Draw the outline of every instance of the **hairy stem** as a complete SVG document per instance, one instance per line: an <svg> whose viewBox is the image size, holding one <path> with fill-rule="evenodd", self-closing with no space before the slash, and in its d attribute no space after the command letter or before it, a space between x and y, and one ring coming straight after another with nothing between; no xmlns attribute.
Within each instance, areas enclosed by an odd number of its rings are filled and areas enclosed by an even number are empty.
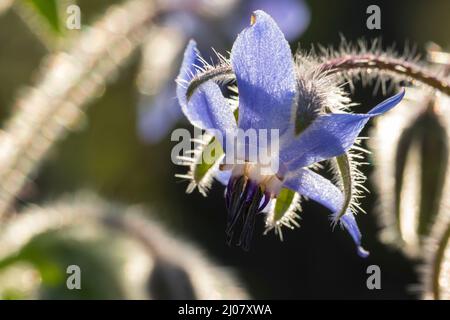
<svg viewBox="0 0 450 320"><path fill-rule="evenodd" d="M366 54L345 55L324 61L319 67L322 72L335 73L341 73L364 70L366 71L373 70L377 70L390 73L394 75L401 76L408 80L413 80L421 83L450 96L450 82L446 79L444 75L437 75L425 67L420 66L412 62L406 61L402 59L366 53ZM210 80L217 81L230 81L234 79L233 71L230 65L225 65L213 68L200 73L193 78L189 84L187 92L188 99L192 96L193 92L203 83Z"/></svg>
<svg viewBox="0 0 450 320"><path fill-rule="evenodd" d="M420 82L421 83L429 86L445 94L450 96L450 82L446 79L438 75L434 74L429 70L416 64L397 58L392 58L379 55L369 54L357 54L353 55L345 55L328 60L322 63L320 67L323 72L336 73L347 72L357 70L377 70L390 72L397 75Z"/></svg>
<svg viewBox="0 0 450 320"><path fill-rule="evenodd" d="M12 108L15 112L0 135L0 219L8 211L29 177L35 170L37 166L57 140L63 137L66 132L75 126L83 115L83 107L93 98L101 93L107 81L143 41L156 12L153 1L143 0L129 0L122 5L116 7L91 27L84 32L69 51L56 53L49 58L46 67L36 85L17 101Z"/></svg>
<svg viewBox="0 0 450 320"><path fill-rule="evenodd" d="M14 262L18 251L36 236L53 231L62 230L68 227L86 224L97 225L122 232L140 242L151 256L156 259L163 258L165 253L160 244L160 237L161 233L159 225L141 217L148 213L137 207L126 207L108 203L94 194L84 192L75 195L67 196L43 206L32 206L22 211L20 216L0 226L0 268L6 264ZM3 261L6 257L13 257L7 261ZM20 228L21 232L17 233Z"/></svg>
<svg viewBox="0 0 450 320"><path fill-rule="evenodd" d="M230 65L220 65L220 66L212 68L200 73L193 78L189 83L186 94L186 95L189 100L194 92L201 84L206 82L210 80L217 81L231 81L235 79L234 74Z"/></svg>

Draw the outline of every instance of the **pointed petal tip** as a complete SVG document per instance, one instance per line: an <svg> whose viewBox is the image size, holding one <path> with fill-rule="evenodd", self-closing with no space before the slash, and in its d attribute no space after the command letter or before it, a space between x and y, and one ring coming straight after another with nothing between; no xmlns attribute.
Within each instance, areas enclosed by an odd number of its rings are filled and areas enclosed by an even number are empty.
<svg viewBox="0 0 450 320"><path fill-rule="evenodd" d="M186 96L187 90L187 84L197 72L196 66L196 62L200 56L195 40L191 39L188 43L184 51L182 64L178 75L176 79L177 86L176 91L179 103L185 109L187 102Z"/></svg>
<svg viewBox="0 0 450 320"><path fill-rule="evenodd" d="M199 52L197 47L197 43L195 39L191 38L188 42L184 51L184 57L190 57L194 55L197 56L199 55Z"/></svg>
<svg viewBox="0 0 450 320"><path fill-rule="evenodd" d="M197 48L197 43L194 39L190 39L187 45L186 46L184 53L184 58L187 59L192 60L193 55L195 57L199 56L199 52Z"/></svg>
<svg viewBox="0 0 450 320"><path fill-rule="evenodd" d="M404 87L402 87L399 93L398 93L386 100L386 101L395 106L396 105L404 98L406 91Z"/></svg>
<svg viewBox="0 0 450 320"><path fill-rule="evenodd" d="M360 257L363 258L367 258L370 254L370 252L366 250L361 246L358 246L357 248L357 252Z"/></svg>
<svg viewBox="0 0 450 320"><path fill-rule="evenodd" d="M256 21L257 19L262 18L266 18L271 16L264 11L262 10L256 10L252 12L251 19L251 25L253 25Z"/></svg>
<svg viewBox="0 0 450 320"><path fill-rule="evenodd" d="M379 115L388 111L394 107L399 103L400 103L404 96L406 91L405 88L401 88L403 89L398 93L385 100L376 106L371 110L367 113L373 116Z"/></svg>
<svg viewBox="0 0 450 320"><path fill-rule="evenodd" d="M189 40L187 47L197 46L197 44L195 40L195 39L192 38L190 39Z"/></svg>
<svg viewBox="0 0 450 320"><path fill-rule="evenodd" d="M250 28L255 26L256 24L260 24L270 26L273 28L275 28L279 29L279 27L275 20L273 19L271 15L262 10L255 10L257 11L253 11L250 17ZM282 33L281 29L279 33Z"/></svg>
<svg viewBox="0 0 450 320"><path fill-rule="evenodd" d="M255 24L256 22L256 15L253 13L251 16L250 20L250 24L251 26Z"/></svg>
<svg viewBox="0 0 450 320"><path fill-rule="evenodd" d="M290 41L296 40L306 29L310 22L310 10L307 4L302 0L279 0L275 1L269 0L259 0L255 1L248 1L252 3L252 9L256 10L257 9L264 11L268 14L275 20L287 39Z"/></svg>

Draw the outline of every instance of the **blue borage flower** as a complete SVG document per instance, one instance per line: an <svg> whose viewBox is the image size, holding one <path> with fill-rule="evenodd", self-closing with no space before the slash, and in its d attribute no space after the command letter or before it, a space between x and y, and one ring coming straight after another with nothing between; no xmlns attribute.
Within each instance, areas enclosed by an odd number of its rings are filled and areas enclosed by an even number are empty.
<svg viewBox="0 0 450 320"><path fill-rule="evenodd" d="M358 186L364 179L357 168L354 154L348 151L354 146L360 132L370 118L386 112L401 101L404 91L382 102L366 114L355 114L344 112L350 102L342 88L333 83L333 79L314 68L314 62L307 59L294 62L288 43L272 18L263 11L255 11L251 20L251 26L240 33L233 46L229 63L236 77L238 100L226 100L218 84L210 80L203 83L188 95L188 86L191 79L206 69L215 67L201 64L195 42L191 41L185 51L184 59L178 79L177 95L183 112L192 124L211 134L211 139L202 141L189 162L191 170L185 177L192 180L189 191L196 186L205 194L212 176L226 185L226 201L228 212L226 233L230 244L234 239L245 249L249 248L256 216L262 212L267 212L266 225L279 231L280 224L290 227L297 224L295 211L299 206L300 196L317 201L331 210L334 223L339 222L350 234L356 244L359 255L364 257L369 254L361 247L361 235L353 214L357 204ZM278 129L280 135L279 170L270 175L261 175L260 164L252 162L232 165L218 165L228 153L223 143L221 152L217 152L216 163L206 166L198 161L202 152L203 145L218 143L213 134L220 132L223 136L240 129ZM337 184L314 172L318 162L331 159L339 180ZM237 120L233 111L237 102L239 106Z"/></svg>
<svg viewBox="0 0 450 320"><path fill-rule="evenodd" d="M230 41L246 26L249 14L257 8L261 8L270 14L277 22L289 41L295 40L305 31L310 21L310 12L306 3L301 0L221 0L217 1L189 0L165 0L163 4L166 12L161 18L162 25L169 27L172 38L168 45L175 46L170 50L177 50L177 42L194 37L201 40L200 48L209 47L223 48ZM144 94L140 97L138 107L138 134L145 142L156 143L166 136L170 130L182 116L181 111L175 98L175 85L174 81L169 81L151 96ZM149 40L154 42L154 36ZM156 73L160 70L151 70ZM154 54L150 54L153 60Z"/></svg>

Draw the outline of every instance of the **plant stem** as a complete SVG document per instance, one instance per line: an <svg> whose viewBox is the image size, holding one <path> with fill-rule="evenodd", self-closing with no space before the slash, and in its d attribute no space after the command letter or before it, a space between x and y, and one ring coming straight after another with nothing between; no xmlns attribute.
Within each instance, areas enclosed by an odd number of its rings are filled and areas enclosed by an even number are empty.
<svg viewBox="0 0 450 320"><path fill-rule="evenodd" d="M377 70L390 72L397 75L420 82L421 83L429 86L445 94L450 96L450 82L446 79L438 75L434 74L429 70L414 63L397 58L393 58L379 55L369 54L356 54L354 55L346 55L327 60L320 65L321 71L332 73L336 73L347 72L357 70Z"/></svg>
<svg viewBox="0 0 450 320"><path fill-rule="evenodd" d="M412 62L409 62L402 59L366 53L366 54L345 55L326 60L319 65L319 69L330 74L337 73L342 73L354 71L364 71L377 70L390 73L394 76L398 76L403 77L408 80L413 80L421 83L450 96L450 82L442 75L435 74L425 67L420 66ZM187 97L190 98L194 91L203 83L210 80L217 81L228 81L232 80L234 76L231 66L227 65L223 65L216 68L212 68L200 73L193 78L189 84L187 91Z"/></svg>
<svg viewBox="0 0 450 320"><path fill-rule="evenodd" d="M156 13L154 2L147 0L129 0L122 5L111 9L107 14L91 27L83 32L70 51L56 53L49 58L47 66L34 88L30 89L23 97L18 99L12 109L15 111L12 117L6 124L0 135L0 219L7 213L29 177L57 140L63 137L66 132L75 126L83 115L83 110L87 103L102 92L105 85L115 72L143 41Z"/></svg>

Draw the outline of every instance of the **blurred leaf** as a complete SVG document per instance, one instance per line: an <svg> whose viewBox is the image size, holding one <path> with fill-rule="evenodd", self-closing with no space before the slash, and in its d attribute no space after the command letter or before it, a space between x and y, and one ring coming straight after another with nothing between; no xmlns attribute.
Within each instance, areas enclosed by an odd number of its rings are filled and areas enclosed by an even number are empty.
<svg viewBox="0 0 450 320"><path fill-rule="evenodd" d="M124 262L118 253L121 243L118 239L112 240L102 232L91 239L82 239L79 234L84 232L78 228L69 228L56 231L47 232L36 236L26 245L20 251L14 258L7 259L9 263L2 263L1 268L22 260L31 263L38 271L42 280L39 296L45 299L118 299L125 298L125 293L120 273ZM81 270L81 290L68 290L66 283L67 275L66 270L69 265L78 265Z"/></svg>
<svg viewBox="0 0 450 320"><path fill-rule="evenodd" d="M59 10L57 0L25 0L42 19L44 19L52 31L58 35L62 33L62 24L61 19L59 14Z"/></svg>
<svg viewBox="0 0 450 320"><path fill-rule="evenodd" d="M137 207L127 208L102 202L89 195L81 195L58 203L46 208L34 207L0 229L0 299L149 299L169 298L173 299L226 297L245 298L246 294L231 274L212 264L194 248L181 241L174 241L173 237L155 222L143 218L143 211ZM67 281L72 279L68 266L77 266L80 271L81 289L68 289Z"/></svg>

